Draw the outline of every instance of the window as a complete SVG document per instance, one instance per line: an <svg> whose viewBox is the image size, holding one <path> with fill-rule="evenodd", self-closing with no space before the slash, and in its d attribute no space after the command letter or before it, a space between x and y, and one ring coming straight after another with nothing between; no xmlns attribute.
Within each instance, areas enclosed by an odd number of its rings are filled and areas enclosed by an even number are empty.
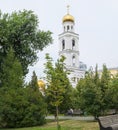
<svg viewBox="0 0 118 130"><path fill-rule="evenodd" d="M72 49L75 49L75 40L73 38L72 43Z"/></svg>
<svg viewBox="0 0 118 130"><path fill-rule="evenodd" d="M62 50L66 49L65 48L65 40L62 40Z"/></svg>
<svg viewBox="0 0 118 130"><path fill-rule="evenodd" d="M69 29L69 24L67 27L67 32Z"/></svg>
<svg viewBox="0 0 118 130"><path fill-rule="evenodd" d="M75 66L75 56L73 54L72 61L72 65Z"/></svg>

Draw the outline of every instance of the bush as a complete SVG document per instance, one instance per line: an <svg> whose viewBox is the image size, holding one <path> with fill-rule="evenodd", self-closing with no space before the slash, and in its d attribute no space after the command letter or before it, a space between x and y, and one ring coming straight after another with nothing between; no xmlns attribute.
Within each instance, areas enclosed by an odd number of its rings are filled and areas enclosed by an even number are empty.
<svg viewBox="0 0 118 130"><path fill-rule="evenodd" d="M44 102L43 98L40 92L38 91L33 91L32 89L28 88L20 88L16 90L12 89L5 91L3 90L5 89L0 89L0 127L12 128L17 127L21 127L32 126L41 125L45 123L46 122L45 120L46 106Z"/></svg>

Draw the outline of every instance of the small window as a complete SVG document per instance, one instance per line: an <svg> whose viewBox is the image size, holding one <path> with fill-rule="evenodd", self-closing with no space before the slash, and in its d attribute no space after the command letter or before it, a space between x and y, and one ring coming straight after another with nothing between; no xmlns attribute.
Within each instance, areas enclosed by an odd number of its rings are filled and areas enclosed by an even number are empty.
<svg viewBox="0 0 118 130"><path fill-rule="evenodd" d="M65 48L65 40L62 40L62 50L66 49Z"/></svg>
<svg viewBox="0 0 118 130"><path fill-rule="evenodd" d="M75 66L75 56L73 54L72 61L72 65Z"/></svg>
<svg viewBox="0 0 118 130"><path fill-rule="evenodd" d="M75 49L75 40L72 40L72 49Z"/></svg>
<svg viewBox="0 0 118 130"><path fill-rule="evenodd" d="M67 27L67 32L69 29L69 24Z"/></svg>

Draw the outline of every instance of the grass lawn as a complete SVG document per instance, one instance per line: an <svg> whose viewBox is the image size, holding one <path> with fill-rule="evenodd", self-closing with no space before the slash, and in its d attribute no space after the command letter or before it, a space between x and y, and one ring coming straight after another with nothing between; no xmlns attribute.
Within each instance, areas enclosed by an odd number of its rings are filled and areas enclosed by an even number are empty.
<svg viewBox="0 0 118 130"><path fill-rule="evenodd" d="M61 129L62 130L99 130L99 127L97 122L85 121L70 120L62 120L64 121L60 121ZM45 125L43 126L38 127L40 126L34 127L24 128L10 129L1 129L4 130L56 130L56 122L50 122Z"/></svg>

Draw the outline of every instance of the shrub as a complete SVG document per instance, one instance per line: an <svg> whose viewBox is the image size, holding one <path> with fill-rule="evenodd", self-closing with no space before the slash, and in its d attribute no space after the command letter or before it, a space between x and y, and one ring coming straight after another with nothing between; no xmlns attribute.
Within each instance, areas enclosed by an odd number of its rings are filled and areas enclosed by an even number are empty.
<svg viewBox="0 0 118 130"><path fill-rule="evenodd" d="M32 126L41 125L45 123L45 116L46 106L44 102L43 98L40 92L38 91L33 91L32 89L28 88L20 88L16 90L12 89L11 89L7 91L2 90L4 89L0 89L0 127L5 127L9 128L20 127Z"/></svg>

